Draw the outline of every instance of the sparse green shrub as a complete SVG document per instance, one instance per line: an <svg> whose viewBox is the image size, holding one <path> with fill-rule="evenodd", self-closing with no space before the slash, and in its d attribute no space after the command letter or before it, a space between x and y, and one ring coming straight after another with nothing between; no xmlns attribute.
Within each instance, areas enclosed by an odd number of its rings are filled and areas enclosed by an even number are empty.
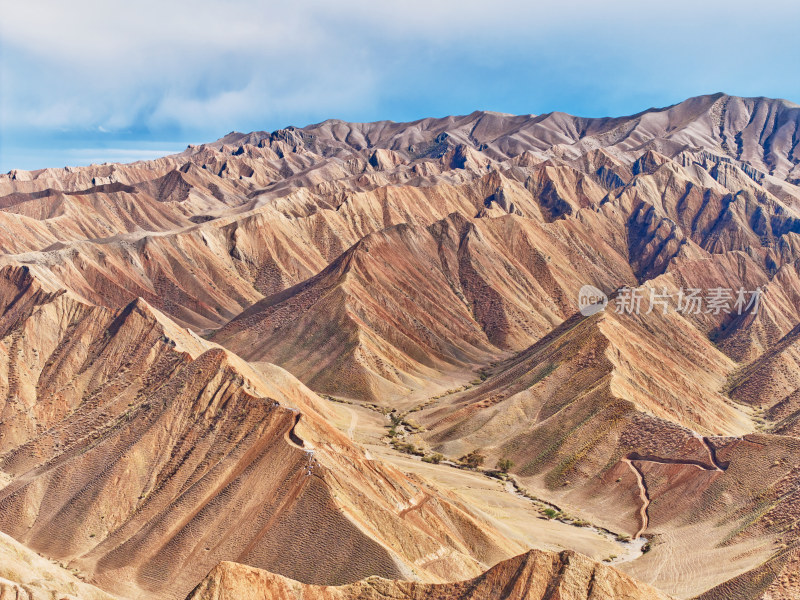
<svg viewBox="0 0 800 600"><path fill-rule="evenodd" d="M424 451L414 446L413 444L396 440L394 440L392 444L397 451L418 456L424 456Z"/></svg>
<svg viewBox="0 0 800 600"><path fill-rule="evenodd" d="M462 464L474 469L479 467L483 465L486 458L477 448L466 455L462 456L459 460Z"/></svg>
<svg viewBox="0 0 800 600"><path fill-rule="evenodd" d="M508 473L514 465L513 461L507 458L500 458L496 464L496 469L503 473Z"/></svg>
<svg viewBox="0 0 800 600"><path fill-rule="evenodd" d="M424 428L413 420L408 419L402 421L403 425L412 431L419 432L424 430Z"/></svg>
<svg viewBox="0 0 800 600"><path fill-rule="evenodd" d="M581 519L576 519L571 522L571 526L572 525L576 527L587 527L591 525L591 523L585 520Z"/></svg>

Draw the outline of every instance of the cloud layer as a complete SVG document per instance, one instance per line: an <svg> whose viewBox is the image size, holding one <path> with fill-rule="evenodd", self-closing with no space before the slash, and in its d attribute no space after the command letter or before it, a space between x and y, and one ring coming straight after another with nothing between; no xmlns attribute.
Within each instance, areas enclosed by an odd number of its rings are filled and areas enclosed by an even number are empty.
<svg viewBox="0 0 800 600"><path fill-rule="evenodd" d="M795 41L800 6L795 2L764 0L757 9L742 1L672 2L654 5L624 0L608 3L575 0L571 2L408 0L402 3L355 0L294 2L229 0L155 1L34 1L5 3L0 33L0 170L87 162L78 150L208 141L232 130L272 129L292 123L301 125L331 117L355 120L406 119L487 109L528 114L556 110L588 115L622 114L671 103L695 94L722 91L743 95L768 95L800 100L800 80L796 76L800 48Z"/></svg>

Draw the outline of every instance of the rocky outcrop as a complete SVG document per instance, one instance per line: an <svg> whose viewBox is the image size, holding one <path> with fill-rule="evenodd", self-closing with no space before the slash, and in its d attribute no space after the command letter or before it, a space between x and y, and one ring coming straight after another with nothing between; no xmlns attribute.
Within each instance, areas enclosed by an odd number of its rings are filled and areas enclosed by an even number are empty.
<svg viewBox="0 0 800 600"><path fill-rule="evenodd" d="M43 558L5 534L0 532L0 600L115 600L116 597L79 579L75 573L61 565Z"/></svg>
<svg viewBox="0 0 800 600"><path fill-rule="evenodd" d="M567 600L668 600L668 596L644 584L639 583L611 567L596 563L584 556L568 551L559 553L536 551L529 552L500 563L474 579L461 582L436 585L372 578L348 586L336 587L309 586L266 572L233 563L223 563L217 566L199 586L188 596L187 600L266 600L276 598L289 600L376 600L389 597L399 600L546 600L552 598Z"/></svg>

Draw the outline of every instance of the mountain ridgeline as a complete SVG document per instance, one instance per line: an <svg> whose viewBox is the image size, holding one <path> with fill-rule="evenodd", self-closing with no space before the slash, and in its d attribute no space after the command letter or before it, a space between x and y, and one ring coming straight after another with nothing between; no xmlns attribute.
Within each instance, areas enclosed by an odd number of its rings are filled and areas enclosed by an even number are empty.
<svg viewBox="0 0 800 600"><path fill-rule="evenodd" d="M800 106L787 101L713 94L627 117L583 118L560 113L518 116L487 112L404 123L327 121L306 127L228 136L152 161L0 174L0 532L0 554L12 567L0 574L0 594L138 598L306 598L335 599L610 598L788 599L800 596L800 265ZM567 531L556 545L525 536L500 503L481 504L451 483L455 466L495 485L508 500L542 508L541 536ZM579 537L606 533L632 555L600 563L574 551ZM583 315L578 292L588 284L611 297L606 311ZM698 310L676 310L689 289L703 292ZM635 290L642 310L625 310L620 299ZM736 293L760 300L737 309ZM656 294L671 306L653 306Z"/></svg>

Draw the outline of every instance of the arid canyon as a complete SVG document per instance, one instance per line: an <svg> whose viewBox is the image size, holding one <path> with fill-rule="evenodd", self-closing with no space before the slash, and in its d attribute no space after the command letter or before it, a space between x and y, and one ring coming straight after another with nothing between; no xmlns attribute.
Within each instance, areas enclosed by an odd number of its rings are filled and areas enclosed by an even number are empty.
<svg viewBox="0 0 800 600"><path fill-rule="evenodd" d="M557 112L529 116L487 112L406 122L350 123L333 119L302 128L236 133L155 160L11 172L0 176L0 600L180 600L790 600L800 598L800 106L784 100L713 94L625 117L585 118Z"/></svg>

